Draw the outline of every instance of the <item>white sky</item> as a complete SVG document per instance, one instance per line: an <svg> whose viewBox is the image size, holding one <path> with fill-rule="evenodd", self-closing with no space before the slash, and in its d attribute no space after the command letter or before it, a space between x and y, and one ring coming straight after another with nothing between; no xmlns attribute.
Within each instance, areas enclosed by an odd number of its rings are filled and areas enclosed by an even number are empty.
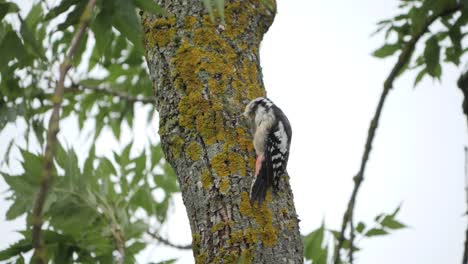
<svg viewBox="0 0 468 264"><path fill-rule="evenodd" d="M323 219L328 227L338 229L353 186L352 177L358 169L370 120L373 115L383 83L396 59L381 60L371 57L370 53L384 42L381 36L370 38L377 21L395 15L398 1L347 0L327 1L292 0L278 2L278 14L262 45L261 55L264 78L269 97L288 115L293 127L292 151L288 167L302 233L305 234L318 227ZM441 83L425 79L413 90L414 73L407 73L396 81L385 106L363 185L358 196L355 221L363 220L370 224L376 215L383 212L391 213L399 204L403 204L398 218L411 227L398 231L389 236L363 240L360 245L364 249L356 256L359 264L422 263L461 263L466 219L463 215L466 210L464 187L464 147L467 143L467 125L461 109L462 95L455 84L461 70L445 65ZM175 243L184 244L190 242L191 234L183 205L178 194L174 212L163 233ZM140 263L176 257L179 264L194 263L192 253L157 247L145 251L139 258ZM0 249L19 238L13 231L24 227L24 219L6 223L4 216L9 204L0 200L0 228L2 235ZM61 138L69 142L77 142L78 136L69 124ZM13 128L0 135L1 143L15 134ZM104 153L109 151L107 143L96 147ZM0 179L0 192L8 187ZM0 156L6 147L0 145Z"/></svg>

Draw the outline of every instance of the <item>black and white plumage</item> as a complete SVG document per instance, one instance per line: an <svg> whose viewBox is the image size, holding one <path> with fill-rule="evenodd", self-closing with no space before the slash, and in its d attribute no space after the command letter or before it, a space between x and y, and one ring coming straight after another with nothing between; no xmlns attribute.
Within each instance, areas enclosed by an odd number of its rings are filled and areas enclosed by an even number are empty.
<svg viewBox="0 0 468 264"><path fill-rule="evenodd" d="M288 160L292 133L289 121L281 109L276 106L272 101L264 97L260 97L253 100L246 106L244 114L252 123L254 135L253 143L256 151L256 161L255 178L252 184L250 196L251 203L257 201L260 205L265 199L267 191L271 186L275 192L279 189L280 178L285 174Z"/></svg>

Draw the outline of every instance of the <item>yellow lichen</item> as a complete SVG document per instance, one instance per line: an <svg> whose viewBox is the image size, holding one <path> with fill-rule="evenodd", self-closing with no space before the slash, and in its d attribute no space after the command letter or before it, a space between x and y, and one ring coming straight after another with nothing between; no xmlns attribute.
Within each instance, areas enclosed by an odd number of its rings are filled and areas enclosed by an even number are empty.
<svg viewBox="0 0 468 264"><path fill-rule="evenodd" d="M195 117L196 127L205 143L208 145L214 144L217 140L217 131L222 130L222 125L219 124L222 122L221 116L212 109L209 110L200 114Z"/></svg>
<svg viewBox="0 0 468 264"><path fill-rule="evenodd" d="M237 127L236 130L238 143L240 147L240 149L245 151L248 152L252 151L253 149L252 137L249 135L245 129L241 127Z"/></svg>
<svg viewBox="0 0 468 264"><path fill-rule="evenodd" d="M168 143L169 147L169 150L175 158L180 158L180 155L182 151L182 147L185 141L180 137L176 135L174 136L169 137Z"/></svg>
<svg viewBox="0 0 468 264"><path fill-rule="evenodd" d="M233 222L229 220L230 221L221 221L213 225L210 230L214 233L224 229L227 227L228 227L232 228L233 224Z"/></svg>
<svg viewBox="0 0 468 264"><path fill-rule="evenodd" d="M257 243L258 240L257 233L254 229L249 228L247 229L246 229L244 234L246 243L250 244L248 245L253 245Z"/></svg>
<svg viewBox="0 0 468 264"><path fill-rule="evenodd" d="M260 79L258 66L256 62L244 56L241 61L241 66L242 67L238 68L237 75L232 81L232 86L235 91L242 91L242 93L235 93L236 100L241 100L246 95L247 98L252 99L265 95Z"/></svg>
<svg viewBox="0 0 468 264"><path fill-rule="evenodd" d="M248 26L250 22L249 15L254 11L252 7L248 4L243 4L239 2L228 2L225 7L226 25L225 34L231 39L240 39L239 36L244 33Z"/></svg>
<svg viewBox="0 0 468 264"><path fill-rule="evenodd" d="M165 17L161 18L154 19L149 25L149 19L145 18L143 20L144 26L148 29L145 31L144 38L145 42L150 48L167 46L174 38L176 32L175 27L176 21L175 17Z"/></svg>
<svg viewBox="0 0 468 264"><path fill-rule="evenodd" d="M201 180L203 188L207 190L211 188L213 184L213 179L211 174L208 169L204 169L202 172L201 176Z"/></svg>
<svg viewBox="0 0 468 264"><path fill-rule="evenodd" d="M290 219L292 220L287 221L286 226L288 230L294 230L296 228L297 224L297 223L294 219Z"/></svg>
<svg viewBox="0 0 468 264"><path fill-rule="evenodd" d="M208 256L206 252L203 251L195 257L195 263L198 264L204 264L208 263Z"/></svg>
<svg viewBox="0 0 468 264"><path fill-rule="evenodd" d="M203 55L203 51L199 48L191 45L187 42L183 42L179 48L177 49L176 54L172 61L176 69L178 84L177 82L179 88L187 88L186 92L189 93L197 90L201 92L202 83L198 76L199 68Z"/></svg>
<svg viewBox="0 0 468 264"><path fill-rule="evenodd" d="M192 29L195 25L197 22L197 18L193 16L187 16L185 20L185 28L188 29Z"/></svg>
<svg viewBox="0 0 468 264"><path fill-rule="evenodd" d="M277 231L273 226L272 218L272 214L271 210L267 206L267 204L271 203L271 191L267 192L267 195L264 202L259 206L257 202L252 206L247 192L241 192L241 200L239 209L241 214L247 217L253 218L258 225L258 227L255 231L259 238L265 246L271 247L275 245L277 241L278 237Z"/></svg>
<svg viewBox="0 0 468 264"><path fill-rule="evenodd" d="M216 224L212 226L210 230L214 233L223 229L224 229L225 225L225 223L223 222L220 222L216 223Z"/></svg>
<svg viewBox="0 0 468 264"><path fill-rule="evenodd" d="M218 154L211 159L211 164L213 169L217 176L221 177L225 177L229 175L230 172L227 163L227 154L226 152L222 152Z"/></svg>
<svg viewBox="0 0 468 264"><path fill-rule="evenodd" d="M229 180L226 178L222 178L221 183L220 181L220 186L219 190L221 194L226 194L230 187Z"/></svg>
<svg viewBox="0 0 468 264"><path fill-rule="evenodd" d="M236 174L244 176L246 175L246 170L244 158L243 156L235 152L230 152L229 155L229 167L230 171L232 174Z"/></svg>
<svg viewBox="0 0 468 264"><path fill-rule="evenodd" d="M200 234L196 233L195 232L192 236L192 249L195 254L198 254L199 248L200 250L201 242L201 238Z"/></svg>
<svg viewBox="0 0 468 264"><path fill-rule="evenodd" d="M200 156L202 152L202 149L200 145L196 142L191 142L186 148L186 153L190 159L195 161L196 160L200 159Z"/></svg>
<svg viewBox="0 0 468 264"><path fill-rule="evenodd" d="M251 264L253 256L252 253L252 249L250 248L246 249L243 249L239 258L238 264Z"/></svg>
<svg viewBox="0 0 468 264"><path fill-rule="evenodd" d="M230 233L230 239L228 240L228 244L231 245L238 244L242 242L244 238L244 235L243 230L239 230Z"/></svg>
<svg viewBox="0 0 468 264"><path fill-rule="evenodd" d="M211 159L211 164L214 170L219 177L224 177L230 174L235 174L245 176L247 172L246 173L247 167L246 169L244 157L232 149L230 151L227 144L225 144L225 150L219 153Z"/></svg>

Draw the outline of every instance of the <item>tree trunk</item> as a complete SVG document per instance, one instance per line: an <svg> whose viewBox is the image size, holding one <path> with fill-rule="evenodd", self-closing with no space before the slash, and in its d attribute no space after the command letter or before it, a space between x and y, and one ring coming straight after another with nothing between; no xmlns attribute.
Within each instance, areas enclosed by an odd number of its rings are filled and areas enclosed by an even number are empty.
<svg viewBox="0 0 468 264"><path fill-rule="evenodd" d="M219 16L212 21L199 0L158 1L167 12L167 16L162 18L142 13L142 21L145 32L145 43L146 55L155 90L157 108L160 118L159 133L166 158L176 171L191 227L193 240L192 245L196 263L303 263L303 248L292 194L287 177L281 182L279 194L269 193L265 202L260 206L251 206L248 193L253 177L255 162L255 154L252 143L252 136L242 115L245 105L252 99L265 95L259 58L259 46L275 15L275 2L265 3L261 0L225 1L225 26L221 25Z"/></svg>

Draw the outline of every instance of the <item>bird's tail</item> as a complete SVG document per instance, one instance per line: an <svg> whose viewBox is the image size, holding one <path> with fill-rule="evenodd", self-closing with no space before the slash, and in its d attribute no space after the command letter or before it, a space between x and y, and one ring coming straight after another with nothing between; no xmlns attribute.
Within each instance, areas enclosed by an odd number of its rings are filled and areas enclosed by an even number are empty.
<svg viewBox="0 0 468 264"><path fill-rule="evenodd" d="M268 190L272 185L272 169L271 165L269 161L269 157L266 157L262 160L260 169L258 170L258 174L256 175L255 180L252 184L250 194L250 201L252 205L256 200L260 206L265 199Z"/></svg>

